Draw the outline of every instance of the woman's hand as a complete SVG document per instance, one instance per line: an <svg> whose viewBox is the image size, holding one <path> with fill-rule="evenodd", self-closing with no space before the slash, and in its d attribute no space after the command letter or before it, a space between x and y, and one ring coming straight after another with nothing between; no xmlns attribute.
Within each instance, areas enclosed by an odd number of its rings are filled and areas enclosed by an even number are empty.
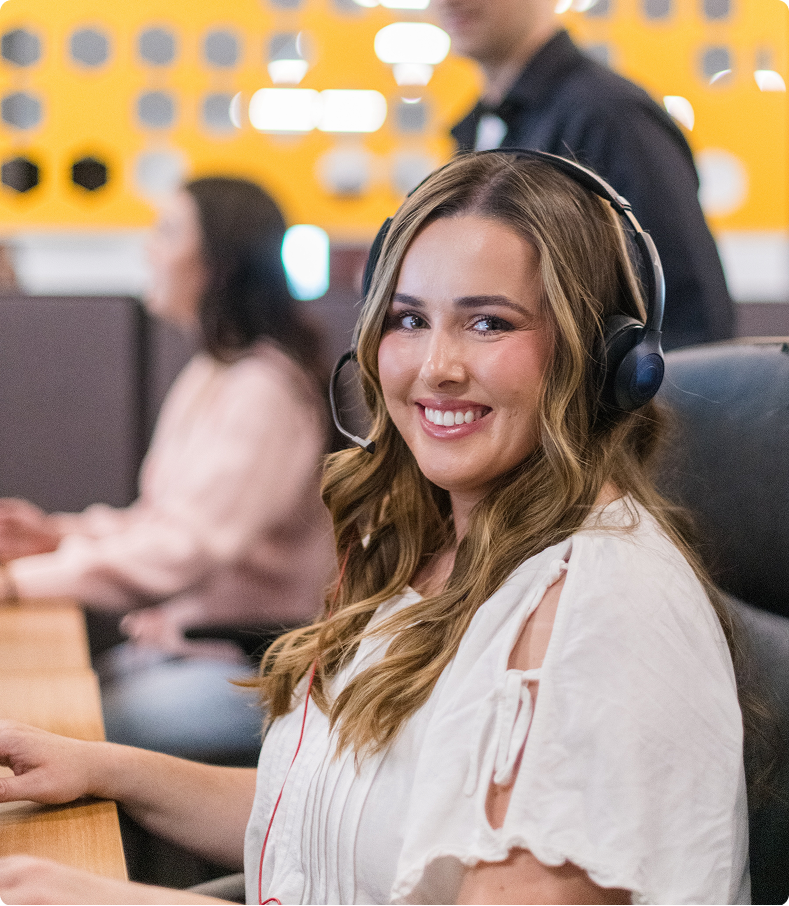
<svg viewBox="0 0 789 906"><path fill-rule="evenodd" d="M0 720L0 765L8 767L14 772L14 777L0 777L0 802L29 800L45 804L63 804L86 796L97 795L97 771L107 744L77 740L60 736L10 720Z"/></svg>
<svg viewBox="0 0 789 906"><path fill-rule="evenodd" d="M124 616L120 624L121 631L138 645L156 650L174 657L200 657L242 665L246 665L246 659L238 646L229 641L218 639L190 640L184 636L185 627L200 624L203 613L202 605L186 597L181 597L164 603L136 610Z"/></svg>
<svg viewBox="0 0 789 906"><path fill-rule="evenodd" d="M43 511L28 501L12 498L0 499L0 561L6 562L19 557L54 551L62 539L62 534L56 527L54 521Z"/></svg>
<svg viewBox="0 0 789 906"><path fill-rule="evenodd" d="M189 904L225 902L183 891L150 886L111 879L50 861L29 856L13 856L0 859L0 902L10 904Z"/></svg>

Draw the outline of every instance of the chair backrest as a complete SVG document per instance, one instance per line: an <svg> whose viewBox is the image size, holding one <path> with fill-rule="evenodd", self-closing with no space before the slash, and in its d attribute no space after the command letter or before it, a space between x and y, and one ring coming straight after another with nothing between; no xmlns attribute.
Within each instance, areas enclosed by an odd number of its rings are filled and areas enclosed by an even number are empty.
<svg viewBox="0 0 789 906"><path fill-rule="evenodd" d="M703 554L718 584L728 592L754 606L789 617L789 338L766 341L736 341L673 351L666 356L666 377L659 397L670 405L677 417L677 432L662 479L663 488L690 508L696 516L703 543Z"/></svg>
<svg viewBox="0 0 789 906"><path fill-rule="evenodd" d="M143 443L143 359L141 353L144 331L143 311L134 299L119 297L34 297L2 295L0 305L0 496L25 496L47 510L77 511L95 501L124 506L135 497L137 472Z"/></svg>
<svg viewBox="0 0 789 906"><path fill-rule="evenodd" d="M659 398L672 408L677 426L660 482L665 494L692 510L703 542L701 552L719 585L741 601L735 604L744 628L754 665L781 723L773 796L757 805L751 796L749 820L753 903L780 903L789 897L789 641L789 507L789 338L722 343L679 350L666 355L666 378Z"/></svg>

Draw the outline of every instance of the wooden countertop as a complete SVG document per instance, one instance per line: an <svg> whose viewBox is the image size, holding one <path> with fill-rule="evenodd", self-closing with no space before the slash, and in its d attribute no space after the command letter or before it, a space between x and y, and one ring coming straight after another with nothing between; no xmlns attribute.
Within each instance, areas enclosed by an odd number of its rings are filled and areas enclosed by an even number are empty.
<svg viewBox="0 0 789 906"><path fill-rule="evenodd" d="M90 669L90 661L83 614L78 608L47 604L34 608L25 607L0 607L0 670L32 669L37 670L57 670Z"/></svg>
<svg viewBox="0 0 789 906"><path fill-rule="evenodd" d="M0 717L22 721L50 731L86 740L103 740L104 736L98 681L88 665L84 620L79 607L49 604L0 609ZM106 801L88 801L64 806L43 806L27 802L0 804L0 856L25 853L44 857L111 877L125 879L127 875L115 803ZM0 774L9 775L9 769L0 767Z"/></svg>

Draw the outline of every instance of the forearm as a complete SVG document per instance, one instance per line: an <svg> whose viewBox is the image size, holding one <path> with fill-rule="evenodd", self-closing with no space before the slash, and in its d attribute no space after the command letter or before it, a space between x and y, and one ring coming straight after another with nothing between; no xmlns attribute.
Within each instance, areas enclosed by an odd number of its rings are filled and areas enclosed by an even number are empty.
<svg viewBox="0 0 789 906"><path fill-rule="evenodd" d="M254 796L256 772L255 768L230 768L197 763L145 750L103 742L101 756L97 761L91 789L97 797L116 800L137 821L149 830L198 854L237 870L243 866L243 840Z"/></svg>

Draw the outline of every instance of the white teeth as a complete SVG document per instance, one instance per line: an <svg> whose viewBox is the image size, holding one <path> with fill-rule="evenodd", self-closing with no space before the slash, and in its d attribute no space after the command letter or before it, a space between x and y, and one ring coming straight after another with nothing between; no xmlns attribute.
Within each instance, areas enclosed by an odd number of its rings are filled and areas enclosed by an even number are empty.
<svg viewBox="0 0 789 906"><path fill-rule="evenodd" d="M439 426L449 427L464 424L469 424L481 417L481 411L477 410L438 410L425 407L425 416L430 422Z"/></svg>

